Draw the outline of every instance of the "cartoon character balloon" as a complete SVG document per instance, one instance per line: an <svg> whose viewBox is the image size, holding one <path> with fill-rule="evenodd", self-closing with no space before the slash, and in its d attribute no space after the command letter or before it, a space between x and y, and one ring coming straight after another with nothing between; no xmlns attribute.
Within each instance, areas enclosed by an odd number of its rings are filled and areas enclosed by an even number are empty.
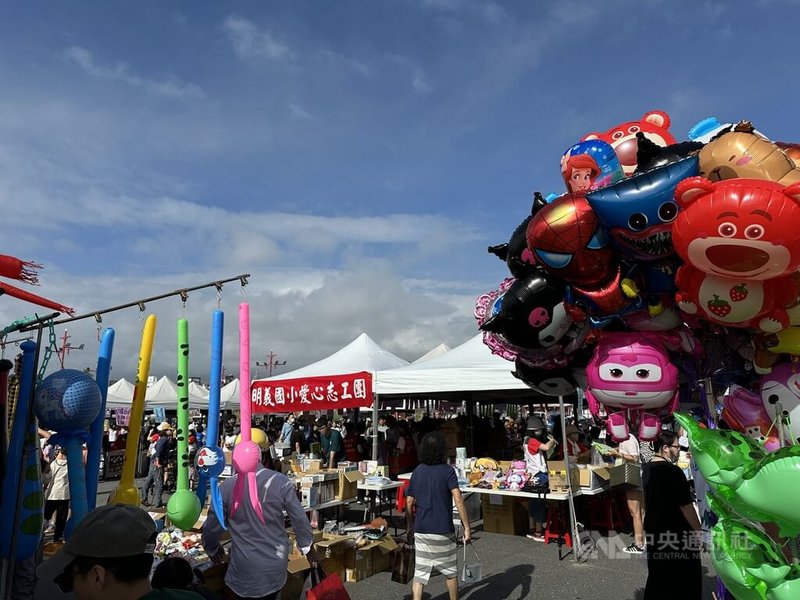
<svg viewBox="0 0 800 600"><path fill-rule="evenodd" d="M566 150L561 159L561 173L567 187L567 191L579 195L585 195L588 191L612 184L624 178L624 172L621 166L612 146L606 142L598 139L579 142Z"/></svg>
<svg viewBox="0 0 800 600"><path fill-rule="evenodd" d="M610 144L614 149L627 176L633 174L637 167L637 152L638 148L637 133L643 133L648 139L661 146L668 146L677 142L669 131L670 121L669 115L662 111L655 110L647 113L638 121L632 121L620 124L604 132L593 132L584 137L582 141L587 140L602 140Z"/></svg>
<svg viewBox="0 0 800 600"><path fill-rule="evenodd" d="M788 185L800 182L800 170L789 156L777 145L756 132L750 122L742 121L734 127L732 131L723 134L708 143L699 153L700 167L700 174L712 181L717 181L738 178L766 180Z"/></svg>
<svg viewBox="0 0 800 600"><path fill-rule="evenodd" d="M679 208L674 199L674 193L679 182L697 174L697 157L691 157L642 173L636 174L620 182L587 194L587 200L621 252L626 256L640 263L649 300L648 304L652 306L663 305L670 301L675 289L674 280L679 262L674 258L674 248L672 242L672 223L678 215ZM653 310L657 314L662 310Z"/></svg>
<svg viewBox="0 0 800 600"><path fill-rule="evenodd" d="M746 435L754 440L768 451L777 450L780 446L779 440L771 421L762 403L761 396L734 383L723 398L723 408L721 416L730 427Z"/></svg>
<svg viewBox="0 0 800 600"><path fill-rule="evenodd" d="M681 310L727 326L756 328L766 332L780 331L789 325L790 319L786 309L796 303L800 289L800 279L795 273L800 265L800 238L796 234L796 223L800 222L800 183L785 188L774 182L745 179L722 181L714 183L699 176L681 182L675 193L682 210L673 223L673 243L676 251L686 264L679 268L676 280L678 291L676 299Z"/></svg>
<svg viewBox="0 0 800 600"><path fill-rule="evenodd" d="M776 420L785 422L784 428L786 445L800 443L800 363L783 363L775 366L769 374L763 376L761 380L760 393L762 402L770 421ZM777 414L777 406L780 401L781 413Z"/></svg>
<svg viewBox="0 0 800 600"><path fill-rule="evenodd" d="M628 439L631 428L638 428L637 436L640 440L647 441L655 439L660 431L659 411L668 414L678 407L678 373L663 346L653 334L614 332L604 332L586 369L587 383L586 395L592 415L599 416L601 405L608 411L607 431L617 442Z"/></svg>
<svg viewBox="0 0 800 600"><path fill-rule="evenodd" d="M615 315L630 308L632 303L631 296L636 297L636 291L623 290L623 278L620 265L615 261L609 238L585 198L565 194L536 213L528 225L527 232L528 247L544 270L568 284L577 295L576 299L590 315L601 317Z"/></svg>
<svg viewBox="0 0 800 600"><path fill-rule="evenodd" d="M516 278L522 278L536 268L535 261L528 248L526 235L527 227L534 214L548 204L540 192L535 192L530 214L522 221L512 233L508 242L488 247L487 251L506 262L512 276Z"/></svg>

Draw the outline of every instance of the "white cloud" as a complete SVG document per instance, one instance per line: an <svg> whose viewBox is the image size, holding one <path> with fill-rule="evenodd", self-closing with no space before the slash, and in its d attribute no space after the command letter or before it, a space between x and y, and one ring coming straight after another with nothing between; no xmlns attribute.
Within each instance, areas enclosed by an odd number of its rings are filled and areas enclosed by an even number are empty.
<svg viewBox="0 0 800 600"><path fill-rule="evenodd" d="M313 117L304 107L297 103L289 103L287 106L292 116L299 119L304 120L312 120Z"/></svg>
<svg viewBox="0 0 800 600"><path fill-rule="evenodd" d="M419 94L424 95L430 93L432 90L432 86L428 82L426 78L425 74L422 70L418 70L413 74L412 81L412 86L415 91Z"/></svg>
<svg viewBox="0 0 800 600"><path fill-rule="evenodd" d="M232 15L225 19L222 28L233 47L234 51L239 58L247 60L260 59L265 59L269 61L283 61L293 59L293 53L287 44L281 41L269 31L262 30L254 22L242 17Z"/></svg>
<svg viewBox="0 0 800 600"><path fill-rule="evenodd" d="M122 61L110 66L105 66L97 63L93 55L88 49L78 46L73 46L64 50L61 55L63 59L76 64L86 73L96 78L122 82L127 85L153 95L173 99L189 99L202 98L204 94L202 88L196 84L182 81L171 75L162 80L157 80L141 77L131 73L128 65Z"/></svg>

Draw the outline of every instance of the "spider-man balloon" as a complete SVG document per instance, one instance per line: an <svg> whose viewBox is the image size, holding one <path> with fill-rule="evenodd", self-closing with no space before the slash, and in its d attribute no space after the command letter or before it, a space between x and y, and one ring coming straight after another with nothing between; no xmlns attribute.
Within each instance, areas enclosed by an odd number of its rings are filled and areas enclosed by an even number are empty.
<svg viewBox="0 0 800 600"><path fill-rule="evenodd" d="M585 198L571 195L564 195L536 213L527 226L527 241L529 250L546 271L570 285L583 301L584 307L592 316L613 316L625 310L632 304L621 291L622 278L620 266L614 259L614 255L609 243L609 238Z"/></svg>

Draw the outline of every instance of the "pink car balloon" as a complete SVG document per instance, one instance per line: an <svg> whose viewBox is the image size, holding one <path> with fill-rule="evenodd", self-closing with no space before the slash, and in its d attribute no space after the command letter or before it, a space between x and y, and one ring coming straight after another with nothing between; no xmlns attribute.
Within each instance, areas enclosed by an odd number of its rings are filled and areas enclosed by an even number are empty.
<svg viewBox="0 0 800 600"><path fill-rule="evenodd" d="M800 364L794 363L783 363L773 367L771 373L762 376L760 390L762 402L770 421L777 418L789 423L784 428L786 445L792 445L800 441ZM782 414L776 414L778 401L781 403Z"/></svg>
<svg viewBox="0 0 800 600"><path fill-rule="evenodd" d="M765 409L760 395L737 385L732 385L723 399L722 417L731 428L741 432L763 445L764 449L771 452L778 449L780 445L775 428L771 427L771 420Z"/></svg>
<svg viewBox="0 0 800 600"><path fill-rule="evenodd" d="M602 405L608 414L607 431L615 441L627 440L631 429L638 429L638 438L643 441L655 440L660 431L659 412L666 416L678 408L678 370L672 363L658 335L653 333L604 332L586 369L587 385L586 395L592 415L598 416Z"/></svg>

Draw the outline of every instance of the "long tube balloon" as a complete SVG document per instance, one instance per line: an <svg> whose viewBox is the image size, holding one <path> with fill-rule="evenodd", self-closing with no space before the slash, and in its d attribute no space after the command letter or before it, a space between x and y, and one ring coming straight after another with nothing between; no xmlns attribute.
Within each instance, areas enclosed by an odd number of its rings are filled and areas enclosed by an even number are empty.
<svg viewBox="0 0 800 600"><path fill-rule="evenodd" d="M38 437L35 421L32 417L33 385L37 343L26 341L21 344L23 355L20 385L7 457L8 465L2 484L2 495L0 501L0 555L8 559L24 560L34 555L41 539L43 515L43 499L40 472ZM19 513L20 486L23 496Z"/></svg>
<svg viewBox="0 0 800 600"><path fill-rule="evenodd" d="M6 466L8 441L7 416L8 386L9 372L13 367L13 363L6 359L0 359L0 482L4 478Z"/></svg>
<svg viewBox="0 0 800 600"><path fill-rule="evenodd" d="M224 317L223 311L217 310L213 312L212 322L209 402L208 407L208 424L206 432L206 444L198 451L196 459L196 468L199 475L199 481L197 489L197 495L202 506L205 502L207 487L210 480L211 494L211 505L221 525L225 529L223 505L218 485L218 478L224 469L225 464L224 453L218 445L219 436L220 402L222 366Z"/></svg>
<svg viewBox="0 0 800 600"><path fill-rule="evenodd" d="M96 507L96 502L100 463L102 451L103 427L105 417L107 397L110 375L112 355L115 336L115 330L108 327L103 333L100 344L95 379L101 394L101 403L99 413L89 428L89 438L87 446L86 479L86 489L88 508L89 512Z"/></svg>
<svg viewBox="0 0 800 600"><path fill-rule="evenodd" d="M189 409L189 340L188 321L180 318L177 323L178 358L177 381L178 392L177 403L177 450L179 459L177 469L176 491L169 499L167 506L167 515L171 523L183 530L192 528L199 517L201 510L201 506L198 497L190 490L189 481L189 462L188 439Z"/></svg>
<svg viewBox="0 0 800 600"><path fill-rule="evenodd" d="M241 425L241 442L234 448L233 457L233 462L238 474L234 487L231 511L232 517L243 503L244 487L244 480L247 479L250 502L260 521L265 522L257 492L256 479L256 471L260 462L260 450L257 444L252 441L251 426L250 362L249 304L243 301L239 306L240 366L240 403Z"/></svg>
<svg viewBox="0 0 800 600"><path fill-rule="evenodd" d="M135 484L134 476L145 404L145 396L157 321L155 315L149 315L146 320L142 336L135 386L123 465L120 483L109 498L109 503L118 503L135 506L139 506L140 500L139 491Z"/></svg>

